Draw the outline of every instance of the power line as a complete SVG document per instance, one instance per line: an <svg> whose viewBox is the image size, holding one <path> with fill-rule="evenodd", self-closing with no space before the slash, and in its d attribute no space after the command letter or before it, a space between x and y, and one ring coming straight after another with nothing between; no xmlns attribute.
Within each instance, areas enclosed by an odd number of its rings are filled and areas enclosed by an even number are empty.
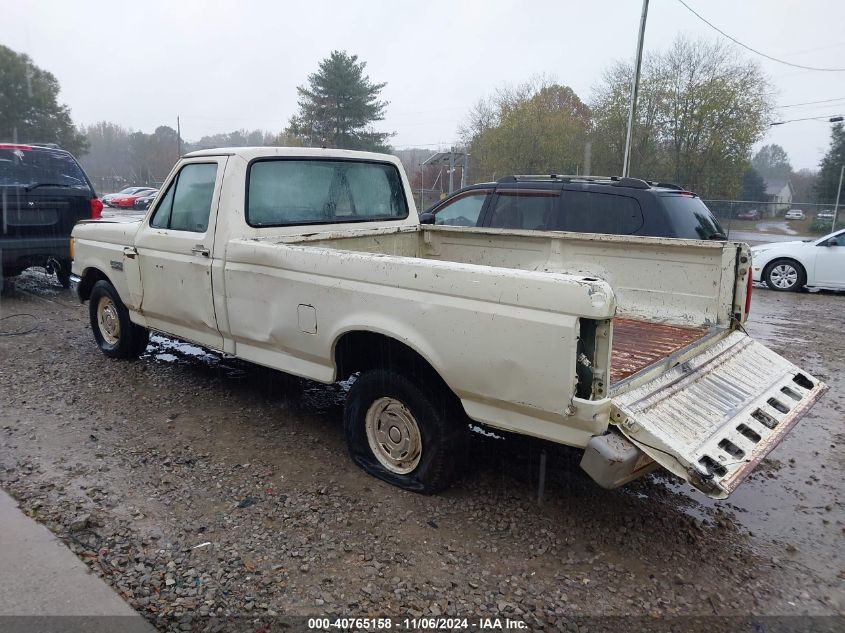
<svg viewBox="0 0 845 633"><path fill-rule="evenodd" d="M769 125L772 126L780 125L785 123L802 121L813 120L820 120L827 119L832 122L835 118L841 120L843 116L842 114L837 114L835 115L823 116L800 118L794 119L774 122Z"/></svg>
<svg viewBox="0 0 845 633"><path fill-rule="evenodd" d="M771 56L755 49L745 44L721 30L698 13L693 9L683 0L678 0L685 8L697 17L703 22L722 35L742 47L758 55L778 63L806 70L830 72L845 72L845 68L823 68L807 66L788 62Z"/></svg>
<svg viewBox="0 0 845 633"><path fill-rule="evenodd" d="M829 99L815 101L783 105L777 107L780 108L785 108L794 107L824 103L828 103L833 102L845 100L845 97L841 97L843 98Z"/></svg>

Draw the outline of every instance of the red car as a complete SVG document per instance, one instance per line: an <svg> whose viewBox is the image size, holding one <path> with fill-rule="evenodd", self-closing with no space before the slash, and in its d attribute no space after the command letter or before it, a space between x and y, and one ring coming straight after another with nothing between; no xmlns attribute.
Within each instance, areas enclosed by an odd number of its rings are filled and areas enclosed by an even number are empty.
<svg viewBox="0 0 845 633"><path fill-rule="evenodd" d="M760 211L756 209L752 209L750 210L746 210L739 212L736 216L737 219L750 220L758 220L762 219L762 215Z"/></svg>
<svg viewBox="0 0 845 633"><path fill-rule="evenodd" d="M156 191L154 188L146 188L134 192L128 195L114 195L109 201L109 205L112 207L126 209L132 209L135 201L139 198L147 196Z"/></svg>

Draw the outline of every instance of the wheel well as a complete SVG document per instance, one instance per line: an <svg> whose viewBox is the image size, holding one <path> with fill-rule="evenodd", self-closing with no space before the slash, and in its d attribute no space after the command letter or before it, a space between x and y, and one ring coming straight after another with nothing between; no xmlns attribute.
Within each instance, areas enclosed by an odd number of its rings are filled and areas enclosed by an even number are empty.
<svg viewBox="0 0 845 633"><path fill-rule="evenodd" d="M354 373L371 369L394 369L415 380L424 381L430 386L441 386L452 393L449 387L430 363L414 349L399 341L382 334L363 331L346 332L335 344L336 380L344 380Z"/></svg>
<svg viewBox="0 0 845 633"><path fill-rule="evenodd" d="M101 271L95 268L89 268L84 271L79 287L78 295L81 301L87 301L90 297L91 291L94 285L97 281L104 280L111 283L108 277Z"/></svg>

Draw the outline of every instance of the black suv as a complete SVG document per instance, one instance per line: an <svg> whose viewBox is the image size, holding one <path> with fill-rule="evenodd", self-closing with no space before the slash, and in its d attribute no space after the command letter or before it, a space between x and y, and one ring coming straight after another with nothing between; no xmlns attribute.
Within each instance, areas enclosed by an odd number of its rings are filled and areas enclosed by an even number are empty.
<svg viewBox="0 0 845 633"><path fill-rule="evenodd" d="M672 184L651 182L633 178L549 175L545 176L507 176L494 183L478 184L462 188L433 206L421 215L421 223L530 230L548 230L693 239L726 239L726 235L714 216L697 195Z"/></svg>
<svg viewBox="0 0 845 633"><path fill-rule="evenodd" d="M72 155L52 144L41 145L0 143L0 255L4 288L6 280L33 266L43 266L50 272L55 272L62 286L67 287L69 283L71 257L69 247L69 240L72 229L77 220L100 217L103 206L86 174Z"/></svg>

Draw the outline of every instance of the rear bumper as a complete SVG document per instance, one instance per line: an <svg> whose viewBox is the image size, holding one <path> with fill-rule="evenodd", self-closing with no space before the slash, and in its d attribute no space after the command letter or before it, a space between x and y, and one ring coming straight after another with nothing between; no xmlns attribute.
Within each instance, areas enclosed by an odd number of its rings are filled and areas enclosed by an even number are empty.
<svg viewBox="0 0 845 633"><path fill-rule="evenodd" d="M4 267L13 267L41 258L53 257L60 260L70 260L69 236L60 236L62 237L0 239L0 260Z"/></svg>

